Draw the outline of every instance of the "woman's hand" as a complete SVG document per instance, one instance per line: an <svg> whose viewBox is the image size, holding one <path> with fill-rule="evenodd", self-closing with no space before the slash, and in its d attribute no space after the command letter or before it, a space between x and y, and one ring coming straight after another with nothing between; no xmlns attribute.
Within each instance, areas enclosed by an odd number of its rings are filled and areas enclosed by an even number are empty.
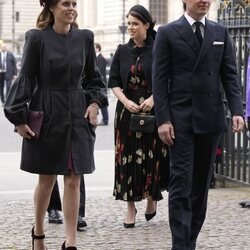
<svg viewBox="0 0 250 250"><path fill-rule="evenodd" d="M99 112L99 105L96 103L91 103L88 107L85 113L84 117L89 120L90 123L95 126L97 125L97 116Z"/></svg>
<svg viewBox="0 0 250 250"><path fill-rule="evenodd" d="M127 98L123 92L123 90L119 87L116 87L112 88L112 90L114 94L118 99L130 113L136 113L140 112L140 108L139 105L138 105L134 102Z"/></svg>
<svg viewBox="0 0 250 250"><path fill-rule="evenodd" d="M150 112L154 105L153 96L152 94L151 96L142 102L139 107L141 111L146 112Z"/></svg>
<svg viewBox="0 0 250 250"><path fill-rule="evenodd" d="M134 102L128 99L126 99L123 103L125 107L129 112L134 113L138 113L140 110L140 106L138 105Z"/></svg>
<svg viewBox="0 0 250 250"><path fill-rule="evenodd" d="M23 124L16 126L16 132L22 137L28 139L30 139L35 136L35 133L31 130L27 124Z"/></svg>

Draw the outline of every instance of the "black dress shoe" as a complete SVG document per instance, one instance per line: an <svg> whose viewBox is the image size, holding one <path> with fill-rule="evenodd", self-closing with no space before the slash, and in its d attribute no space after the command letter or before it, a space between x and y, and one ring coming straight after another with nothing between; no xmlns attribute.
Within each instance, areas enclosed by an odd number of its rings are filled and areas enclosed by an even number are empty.
<svg viewBox="0 0 250 250"><path fill-rule="evenodd" d="M83 217L82 216L78 216L77 227L77 231L84 231L86 229L87 225L87 224Z"/></svg>
<svg viewBox="0 0 250 250"><path fill-rule="evenodd" d="M240 205L244 208L245 207L249 207L250 205L250 199L249 201L245 200L246 201L242 201L238 204Z"/></svg>
<svg viewBox="0 0 250 250"><path fill-rule="evenodd" d="M62 224L63 222L63 220L58 210L54 209L51 209L48 214L49 222L50 223L58 224Z"/></svg>
<svg viewBox="0 0 250 250"><path fill-rule="evenodd" d="M244 206L242 207L246 208L250 208L250 201L245 201Z"/></svg>

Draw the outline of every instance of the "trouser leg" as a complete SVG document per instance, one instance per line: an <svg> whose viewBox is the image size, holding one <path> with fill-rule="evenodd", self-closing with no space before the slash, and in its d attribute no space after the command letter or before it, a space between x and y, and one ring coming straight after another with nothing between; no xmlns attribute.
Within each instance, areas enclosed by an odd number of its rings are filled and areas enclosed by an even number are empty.
<svg viewBox="0 0 250 250"><path fill-rule="evenodd" d="M108 124L109 118L108 109L106 106L105 108L101 108L102 118L104 124Z"/></svg>
<svg viewBox="0 0 250 250"><path fill-rule="evenodd" d="M174 145L170 147L170 157L171 161L170 172L169 197L169 222L172 235L172 244L173 250L190 250L191 248L190 236L191 232L191 223L192 213L190 199L191 190L192 182L193 160L194 156L194 140L192 132L175 132L175 138Z"/></svg>
<svg viewBox="0 0 250 250"><path fill-rule="evenodd" d="M48 212L52 209L59 210L61 211L62 210L62 206L61 202L59 188L57 179L56 181L51 194L49 205L47 210Z"/></svg>
<svg viewBox="0 0 250 250"><path fill-rule="evenodd" d="M191 242L195 242L201 229L205 219L207 209L207 205L208 193L213 173L214 169L214 164L216 155L216 151L219 140L220 134L215 134L195 135L195 157L193 173L192 191L190 197L192 210L191 233Z"/></svg>
<svg viewBox="0 0 250 250"><path fill-rule="evenodd" d="M1 102L4 103L5 102L4 93L4 85L5 77L5 73L0 73L0 94Z"/></svg>
<svg viewBox="0 0 250 250"><path fill-rule="evenodd" d="M12 80L5 80L6 90L5 98L6 97L7 97L8 94L12 84Z"/></svg>
<svg viewBox="0 0 250 250"><path fill-rule="evenodd" d="M86 199L85 184L84 175L81 175L80 182L80 203L79 212L79 216L84 217L85 217L85 203Z"/></svg>
<svg viewBox="0 0 250 250"><path fill-rule="evenodd" d="M218 144L219 134L200 135L196 135L190 132L184 131L176 131L174 145L170 147L171 161L169 195L169 221L172 235L173 247L174 250L186 250L195 249L196 238L197 238L204 221L206 212L208 191L212 175L216 149Z"/></svg>

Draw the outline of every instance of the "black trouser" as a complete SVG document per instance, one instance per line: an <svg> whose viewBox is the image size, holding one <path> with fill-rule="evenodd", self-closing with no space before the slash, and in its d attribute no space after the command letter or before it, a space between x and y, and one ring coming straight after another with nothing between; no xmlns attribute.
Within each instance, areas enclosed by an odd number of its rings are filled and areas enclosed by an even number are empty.
<svg viewBox="0 0 250 250"><path fill-rule="evenodd" d="M186 250L195 249L196 240L203 224L206 213L208 192L212 175L216 151L220 135L219 133L213 134L193 134L192 132L184 131L176 131L175 136L174 145L170 147L170 156L171 160L169 194L169 220L172 236L173 250Z"/></svg>
<svg viewBox="0 0 250 250"><path fill-rule="evenodd" d="M60 210L61 212L62 208L60 196L58 184L58 183L57 179L56 182L52 191L52 193L50 199L49 205L47 210L48 212L52 209ZM85 191L85 186L84 175L81 175L80 184L80 201L79 212L79 216L85 217L85 200L86 196Z"/></svg>
<svg viewBox="0 0 250 250"><path fill-rule="evenodd" d="M8 94L12 84L12 80L10 79L6 79L5 82L6 89L5 100Z"/></svg>
<svg viewBox="0 0 250 250"><path fill-rule="evenodd" d="M108 124L109 120L109 116L108 109L106 106L105 108L101 108L102 120L104 124Z"/></svg>
<svg viewBox="0 0 250 250"><path fill-rule="evenodd" d="M5 102L4 91L4 87L5 77L5 73L0 73L0 94L1 102L4 103Z"/></svg>

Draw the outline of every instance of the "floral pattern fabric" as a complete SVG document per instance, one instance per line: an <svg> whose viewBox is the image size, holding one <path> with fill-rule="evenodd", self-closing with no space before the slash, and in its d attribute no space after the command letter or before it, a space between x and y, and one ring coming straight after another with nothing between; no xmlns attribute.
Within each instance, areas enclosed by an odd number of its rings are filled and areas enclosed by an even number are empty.
<svg viewBox="0 0 250 250"><path fill-rule="evenodd" d="M168 185L169 175L169 155L167 145L163 144L159 138L156 130L151 134L147 133L135 132L130 131L129 126L131 113L126 109L122 103L118 101L115 116L115 179L113 195L115 196L117 200L132 201L139 201L145 198L152 197L153 200L158 200L162 199L161 191L166 190ZM136 57L134 65L131 65L130 72L128 79L128 86L125 95L131 100L139 104L150 97L151 93L148 92L147 83L144 76L142 65L140 62L140 57ZM153 108L150 114L154 114Z"/></svg>

